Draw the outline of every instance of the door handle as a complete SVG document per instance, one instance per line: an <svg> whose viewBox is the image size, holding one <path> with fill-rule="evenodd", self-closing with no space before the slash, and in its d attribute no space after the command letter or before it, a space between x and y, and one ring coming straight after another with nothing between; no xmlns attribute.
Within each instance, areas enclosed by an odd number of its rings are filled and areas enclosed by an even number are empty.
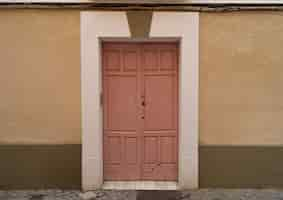
<svg viewBox="0 0 283 200"><path fill-rule="evenodd" d="M141 104L142 106L146 106L144 99Z"/></svg>

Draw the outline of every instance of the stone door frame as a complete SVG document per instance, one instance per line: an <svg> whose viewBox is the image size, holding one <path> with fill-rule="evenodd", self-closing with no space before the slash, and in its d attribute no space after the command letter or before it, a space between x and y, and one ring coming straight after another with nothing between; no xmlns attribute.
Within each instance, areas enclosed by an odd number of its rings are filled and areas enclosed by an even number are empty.
<svg viewBox="0 0 283 200"><path fill-rule="evenodd" d="M131 36L125 11L110 12L96 11L81 11L81 93L82 123L82 189L86 191L98 189L102 187L103 183L103 156L102 152L103 146L102 140L103 136L102 115L102 107L100 103L100 96L102 89L101 78L101 41L111 40L112 41L136 41ZM179 150L178 161L179 165L178 174L178 180L177 184L179 189L189 189L198 188L198 171L199 167L198 158L198 113L199 79L199 12L154 12L153 14L149 38L138 40L153 41L162 41L177 40L180 42L179 75Z"/></svg>

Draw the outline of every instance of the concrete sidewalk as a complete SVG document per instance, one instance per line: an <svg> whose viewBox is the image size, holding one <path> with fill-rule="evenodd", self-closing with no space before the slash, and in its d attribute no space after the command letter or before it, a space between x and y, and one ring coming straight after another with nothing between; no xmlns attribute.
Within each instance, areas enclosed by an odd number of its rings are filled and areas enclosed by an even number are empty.
<svg viewBox="0 0 283 200"><path fill-rule="evenodd" d="M0 200L283 200L283 190L267 189L200 189L202 190L182 191L97 191L82 193L81 191L71 190L32 190L10 191L0 191Z"/></svg>

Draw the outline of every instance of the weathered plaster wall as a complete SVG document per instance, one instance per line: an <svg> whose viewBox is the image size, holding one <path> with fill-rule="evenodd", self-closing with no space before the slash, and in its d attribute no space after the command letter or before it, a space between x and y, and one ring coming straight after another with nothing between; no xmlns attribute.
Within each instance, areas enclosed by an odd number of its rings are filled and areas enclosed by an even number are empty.
<svg viewBox="0 0 283 200"><path fill-rule="evenodd" d="M0 144L77 144L81 142L80 99L80 20L79 11L61 10L0 10L0 28L1 32L0 43L0 90L1 94L0 113Z"/></svg>
<svg viewBox="0 0 283 200"><path fill-rule="evenodd" d="M283 138L281 131L283 127L281 120L283 116L283 96L280 91L283 83L283 71L281 67L283 63L281 57L283 37L282 12L236 12L232 13L201 13L200 22L200 144L283 144ZM0 89L1 93L0 118L1 128L0 143L80 143L80 58L79 11L63 10L1 10L0 14L1 42L0 52L1 58Z"/></svg>
<svg viewBox="0 0 283 200"><path fill-rule="evenodd" d="M283 37L282 12L236 12L232 13L201 13L200 22L200 144L253 144L266 145L283 143L281 118L283 117L283 96L280 91L283 83L283 61L281 57ZM1 58L0 89L1 93L0 118L1 129L0 144L13 143L80 143L81 132L80 115L80 58L79 11L63 10L1 10L0 14L1 42L0 52Z"/></svg>
<svg viewBox="0 0 283 200"><path fill-rule="evenodd" d="M283 125L282 121L283 117L283 95L282 91L283 79L283 61L282 57L283 47L283 12L236 12L232 13L201 13L200 24L200 145L279 145L283 144Z"/></svg>
<svg viewBox="0 0 283 200"><path fill-rule="evenodd" d="M200 13L200 127L200 187L252 187L271 186L282 187L283 183L281 179L283 173L281 160L283 139L283 97L282 93L283 77L283 60L281 55L283 51L283 12L257 12ZM5 164L0 166L0 188L44 188L79 188L81 184L81 148L80 49L80 19L79 10L13 10L0 10L0 96L1 100L0 109L0 162ZM135 32L138 36L141 32Z"/></svg>

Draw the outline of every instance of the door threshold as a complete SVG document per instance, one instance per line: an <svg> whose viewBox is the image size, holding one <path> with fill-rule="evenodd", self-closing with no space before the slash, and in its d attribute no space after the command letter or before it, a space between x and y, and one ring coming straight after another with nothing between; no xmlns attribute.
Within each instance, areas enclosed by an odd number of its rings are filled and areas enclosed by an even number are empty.
<svg viewBox="0 0 283 200"><path fill-rule="evenodd" d="M171 181L105 181L102 186L102 189L109 190L176 190L178 189L178 185L177 182Z"/></svg>

